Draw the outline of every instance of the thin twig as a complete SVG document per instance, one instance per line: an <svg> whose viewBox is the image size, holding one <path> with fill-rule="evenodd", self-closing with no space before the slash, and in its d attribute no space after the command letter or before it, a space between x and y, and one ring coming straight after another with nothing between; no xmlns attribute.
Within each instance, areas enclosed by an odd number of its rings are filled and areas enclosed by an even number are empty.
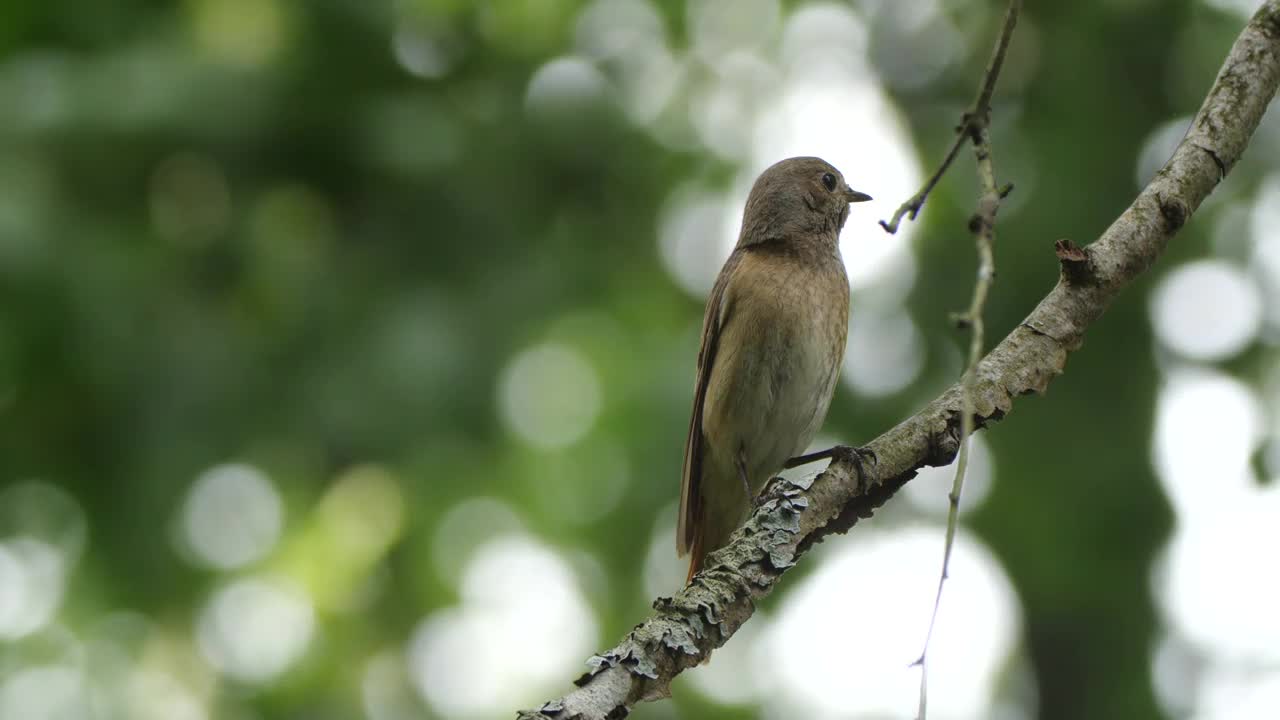
<svg viewBox="0 0 1280 720"><path fill-rule="evenodd" d="M956 127L956 137L946 156L941 164L918 193L899 206L889 221L880 220L879 224L890 234L895 234L903 217L914 220L929 194L953 161L968 137L964 125Z"/></svg>
<svg viewBox="0 0 1280 720"><path fill-rule="evenodd" d="M991 98L1004 61L1021 6L1020 0L1013 0L1006 13L1003 27L975 99L961 119L961 123L956 128L956 137L943 161L919 192L900 205L889 221L880 220L879 224L890 234L895 234L903 217L914 220L931 192L954 160L965 141L972 138L975 131L979 126L986 127L989 119Z"/></svg>
<svg viewBox="0 0 1280 720"><path fill-rule="evenodd" d="M917 720L927 720L927 655L935 626L944 586L949 574L949 566L958 525L959 506L968 463L976 409L974 390L976 373L985 345L985 305L995 274L993 246L995 218L1001 201L1013 187L997 188L989 138L990 100L1020 11L1021 0L1010 0L1001 34L997 42L983 83L970 113L966 114L967 131L965 135L973 144L981 191L978 208L970 223L970 229L975 234L979 264L970 306L959 320L972 331L966 368L961 380L962 402L959 449L952 489L948 495L949 509L945 535L943 561L929 623L921 653L916 663L921 669Z"/></svg>

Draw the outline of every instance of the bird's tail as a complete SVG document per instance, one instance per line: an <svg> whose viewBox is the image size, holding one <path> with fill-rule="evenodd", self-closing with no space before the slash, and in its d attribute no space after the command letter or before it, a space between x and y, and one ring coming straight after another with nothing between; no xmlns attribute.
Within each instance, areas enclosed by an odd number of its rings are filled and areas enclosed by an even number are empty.
<svg viewBox="0 0 1280 720"><path fill-rule="evenodd" d="M690 561L689 571L686 583L705 567L708 555L724 546L743 519L743 512L732 505L722 508L702 508L693 526L693 537L689 547Z"/></svg>
<svg viewBox="0 0 1280 720"><path fill-rule="evenodd" d="M704 557L704 533L701 526L695 528L695 534L693 542L690 548L690 561L688 574L686 580L687 585L702 568Z"/></svg>

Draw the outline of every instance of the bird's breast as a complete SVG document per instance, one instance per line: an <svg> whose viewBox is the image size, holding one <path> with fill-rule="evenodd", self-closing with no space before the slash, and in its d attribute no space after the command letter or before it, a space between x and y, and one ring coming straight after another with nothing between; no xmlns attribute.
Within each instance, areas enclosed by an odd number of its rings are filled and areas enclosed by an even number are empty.
<svg viewBox="0 0 1280 720"><path fill-rule="evenodd" d="M716 450L742 453L753 486L759 487L791 457L803 451L820 426L828 408L844 353L848 319L848 285L838 257L826 263L801 262L794 258L765 258L741 269L731 295L727 321L722 332L704 413L704 432Z"/></svg>

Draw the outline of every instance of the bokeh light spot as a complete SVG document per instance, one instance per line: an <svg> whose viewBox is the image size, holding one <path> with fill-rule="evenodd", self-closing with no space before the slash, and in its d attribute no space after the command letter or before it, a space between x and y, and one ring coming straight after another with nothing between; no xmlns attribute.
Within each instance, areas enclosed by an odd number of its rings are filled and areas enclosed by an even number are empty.
<svg viewBox="0 0 1280 720"><path fill-rule="evenodd" d="M558 116L562 113L586 110L597 105L608 97L610 90L607 80L593 64L579 57L562 57L551 60L536 71L530 80L526 96L526 105L529 111L536 115Z"/></svg>
<svg viewBox="0 0 1280 720"><path fill-rule="evenodd" d="M0 718L7 720L69 720L93 717L86 679L78 669L64 665L38 665L24 668L8 676L0 687Z"/></svg>
<svg viewBox="0 0 1280 720"><path fill-rule="evenodd" d="M376 465L364 465L354 467L341 475L319 504L318 518L334 545L341 548L348 561L363 564L371 562L382 555L400 535L403 524L405 509L397 478L386 470Z"/></svg>
<svg viewBox="0 0 1280 720"><path fill-rule="evenodd" d="M621 104L632 122L641 125L650 125L656 122L689 77L689 62L683 57L678 57L668 45L664 20L649 0L594 0L579 13L575 34L575 50L585 56L591 58L619 91ZM662 142L664 134L661 126L653 128L655 136ZM680 115L674 111L669 115Z"/></svg>
<svg viewBox="0 0 1280 720"><path fill-rule="evenodd" d="M1187 357L1198 360L1221 360L1237 354L1255 339L1261 326L1262 310L1258 288L1251 278L1228 262L1217 260L1202 260L1187 263L1167 275L1153 293L1150 307L1155 333L1163 345Z"/></svg>
<svg viewBox="0 0 1280 720"><path fill-rule="evenodd" d="M954 461L948 465L937 467L928 466L920 468L916 477L904 487L904 492L912 505L934 517L941 519L946 517L950 508L949 496L955 476L956 469ZM970 454L966 471L961 499L960 512L964 515L979 507L989 494L994 480L994 458L984 435L980 433L970 436Z"/></svg>
<svg viewBox="0 0 1280 720"><path fill-rule="evenodd" d="M494 539L476 551L461 580L461 606L439 610L423 620L414 633L406 653L412 679L424 699L441 716L455 718L489 718L531 702L578 669L596 641L597 630L592 609L587 603L569 564L559 554L524 536L507 536Z"/></svg>
<svg viewBox="0 0 1280 720"><path fill-rule="evenodd" d="M789 156L818 155L842 171L849 186L872 195L875 200L855 205L840 238L840 247L853 289L869 286L893 265L895 257L909 252L909 240L915 226L905 222L896 236L887 235L875 220L890 217L900 201L916 192L922 176L910 138L896 108L871 79L850 69L840 50L827 57L819 53L811 64L791 69L772 106L763 116L755 132L753 166L748 171L752 178L767 166ZM814 44L831 40L824 34L815 34ZM850 12L850 22L858 22Z"/></svg>
<svg viewBox="0 0 1280 720"><path fill-rule="evenodd" d="M0 543L0 638L14 639L28 635L46 626L55 616L64 596L68 569L65 556L58 548L45 542L28 537L18 537Z"/></svg>
<svg viewBox="0 0 1280 720"><path fill-rule="evenodd" d="M288 16L278 0L188 0L189 19L198 45L213 56L228 64L245 67L259 66L272 59L284 46Z"/></svg>
<svg viewBox="0 0 1280 720"><path fill-rule="evenodd" d="M0 539L21 536L41 541L60 551L68 564L77 560L86 543L87 529L84 513L77 500L60 487L41 481L24 481L0 490Z"/></svg>
<svg viewBox="0 0 1280 720"><path fill-rule="evenodd" d="M1233 12L1243 18L1247 18L1253 15L1265 0L1202 0L1208 5L1220 10Z"/></svg>
<svg viewBox="0 0 1280 720"><path fill-rule="evenodd" d="M732 245L721 241L733 231L729 228L725 210L725 199L723 195L701 190L691 186L683 186L671 194L664 207L659 222L659 245L661 257L668 272L685 291L696 297L705 297L712 288L720 267L729 254Z"/></svg>
<svg viewBox="0 0 1280 720"><path fill-rule="evenodd" d="M1152 683L1157 697L1168 717L1186 717L1195 706L1198 687L1204 673L1206 663L1203 657L1178 634L1167 630L1153 648L1151 663Z"/></svg>
<svg viewBox="0 0 1280 720"><path fill-rule="evenodd" d="M1246 666L1239 668L1224 668L1209 675L1201 684L1197 711L1189 716L1190 720L1273 720L1280 705L1280 672L1273 666L1266 669Z"/></svg>
<svg viewBox="0 0 1280 720"><path fill-rule="evenodd" d="M776 32L781 10L777 0L736 0L732 3L719 0L688 0L687 11L693 51L706 60L711 61L721 58L738 49L762 46L772 40Z"/></svg>
<svg viewBox="0 0 1280 720"><path fill-rule="evenodd" d="M247 683L265 683L274 679L301 657L308 647L313 630L314 618L311 602L303 593L291 584L279 579L250 578L236 581L219 589L201 611L197 627L197 640L201 653L208 662L224 674Z"/></svg>
<svg viewBox="0 0 1280 720"><path fill-rule="evenodd" d="M751 151L752 121L759 109L770 101L779 81L777 70L773 64L748 51L736 51L716 61L714 66L715 80L705 91L697 94L690 101L690 118L703 146L728 159L738 161L747 157Z"/></svg>
<svg viewBox="0 0 1280 720"><path fill-rule="evenodd" d="M1155 466L1162 485L1179 515L1187 521L1213 514L1226 505L1234 504L1253 482L1249 465L1253 452L1262 440L1262 411L1252 390L1236 379L1222 374L1186 371L1172 375L1160 391L1157 402L1153 449Z"/></svg>
<svg viewBox="0 0 1280 720"><path fill-rule="evenodd" d="M917 378L924 366L925 346L923 337L908 314L901 307L888 310L855 305L851 317L842 377L847 384L860 394L875 397L888 395L903 389Z"/></svg>
<svg viewBox="0 0 1280 720"><path fill-rule="evenodd" d="M401 24L392 35L392 49L393 55L400 66L413 75L427 79L437 79L445 76L454 64L457 51L447 40L428 34L409 24Z"/></svg>
<svg viewBox="0 0 1280 720"><path fill-rule="evenodd" d="M816 64L821 65L833 63L849 74L868 72L867 52L868 30L862 20L850 10L846 4L812 3L797 8L787 19L782 35L780 54L783 65L793 70Z"/></svg>
<svg viewBox="0 0 1280 720"><path fill-rule="evenodd" d="M130 720L206 720L208 714L199 698L187 687L171 674L155 669L143 669L134 673L129 680L127 690L129 713Z"/></svg>
<svg viewBox="0 0 1280 720"><path fill-rule="evenodd" d="M614 58L629 58L654 51L658 47L664 47L666 43L665 29L663 20L651 3L646 0L595 0L582 10L578 17L575 33L575 43L578 49L587 55L598 60Z"/></svg>
<svg viewBox="0 0 1280 720"><path fill-rule="evenodd" d="M734 705L744 705L754 702L773 689L772 674L766 668L762 672L761 664L768 665L768 658L764 657L764 647L759 641L761 632L769 626L770 618L764 610L757 609L749 622L741 626L725 645L715 651L712 661L690 669L687 673L688 681L703 694L721 704Z"/></svg>
<svg viewBox="0 0 1280 720"><path fill-rule="evenodd" d="M201 474L190 488L182 510L181 530L185 546L200 564L224 570L239 568L267 556L279 539L283 525L283 505L278 493L268 477L258 469L244 464L227 464L214 467Z"/></svg>
<svg viewBox="0 0 1280 720"><path fill-rule="evenodd" d="M1258 191L1250 214L1249 225L1253 243L1252 266L1260 270L1267 297L1264 304L1272 342L1280 341L1280 173L1273 173L1262 184Z"/></svg>
<svg viewBox="0 0 1280 720"><path fill-rule="evenodd" d="M678 506L674 503L665 507L656 514L645 562L643 591L646 598L669 596L680 590L685 584L689 562L689 557L677 558L675 541Z"/></svg>
<svg viewBox="0 0 1280 720"><path fill-rule="evenodd" d="M84 514L76 500L62 489L44 482L30 481L15 484L0 491L0 639L18 639L46 627L55 617L62 603L70 573L85 545L87 533Z"/></svg>
<svg viewBox="0 0 1280 720"><path fill-rule="evenodd" d="M1280 663L1280 625L1275 618L1276 607L1280 607L1280 575L1265 569L1274 566L1274 549L1280 546L1280 487L1252 488L1231 503L1180 523L1168 551L1162 585L1155 594L1173 625L1197 647L1228 660L1275 664Z"/></svg>
<svg viewBox="0 0 1280 720"><path fill-rule="evenodd" d="M911 3L883 3L876 14L872 30L871 57L879 73L887 84L899 90L921 89L937 79L967 51L967 42L947 13L942 11L938 0L918 0Z"/></svg>
<svg viewBox="0 0 1280 720"><path fill-rule="evenodd" d="M920 670L908 666L917 656L928 624L941 554L942 532L936 527L910 527L878 532L868 531L835 546L823 563L784 599L771 625L762 633L764 672L777 678L777 689L767 701L776 717L906 717L915 709ZM940 608L930 656L929 708L931 716L959 718L991 717L993 697L999 675L1007 663L1017 637L1020 609L1009 580L989 550L962 531L956 541L946 595Z"/></svg>
<svg viewBox="0 0 1280 720"><path fill-rule="evenodd" d="M1138 187L1145 187L1171 157L1190 126L1192 120L1191 116L1184 116L1166 122L1156 127L1144 142L1139 154L1135 171L1135 181Z"/></svg>
<svg viewBox="0 0 1280 720"><path fill-rule="evenodd" d="M440 579L450 585L459 585L465 567L475 550L493 537L519 534L523 529L523 524L516 512L502 500L489 497L472 497L458 503L448 510L437 524L431 545L433 565Z"/></svg>
<svg viewBox="0 0 1280 720"><path fill-rule="evenodd" d="M572 444L588 432L594 423L601 407L601 392L599 379L594 368L579 352L565 345L548 343L524 350L515 357L503 372L500 382L499 401L501 414L507 425L520 439L537 448L546 449L562 448Z"/></svg>

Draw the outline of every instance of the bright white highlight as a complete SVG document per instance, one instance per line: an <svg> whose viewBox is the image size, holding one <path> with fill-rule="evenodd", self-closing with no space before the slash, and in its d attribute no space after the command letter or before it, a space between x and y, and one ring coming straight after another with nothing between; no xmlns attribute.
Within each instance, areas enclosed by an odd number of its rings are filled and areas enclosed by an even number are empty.
<svg viewBox="0 0 1280 720"><path fill-rule="evenodd" d="M279 540L283 525L283 505L278 493L268 477L258 469L245 464L227 464L210 468L197 478L189 491L182 510L181 527L184 544L201 564L224 570L239 568L265 557Z"/></svg>
<svg viewBox="0 0 1280 720"><path fill-rule="evenodd" d="M945 467L922 467L915 478L904 487L903 491L910 502L919 509L941 520L946 518L950 507L948 497L954 482L956 467L954 461ZM964 515L979 507L989 494L993 483L995 472L993 455L990 450L984 434L979 433L970 436L970 453L961 497L960 514Z"/></svg>
<svg viewBox="0 0 1280 720"><path fill-rule="evenodd" d="M1280 487L1252 488L1249 497L1181 526L1168 550L1165 580L1155 594L1170 621L1197 646L1227 660L1275 666L1280 663L1280 622L1276 622L1276 608L1280 607L1280 575L1269 569L1275 567L1274 551L1280 544Z"/></svg>
<svg viewBox="0 0 1280 720"><path fill-rule="evenodd" d="M760 640L761 631L770 626L770 617L758 608L749 622L741 626L724 646L715 651L712 661L691 669L685 673L691 684L703 694L723 704L742 705L759 701L773 686L767 664L766 648Z"/></svg>
<svg viewBox="0 0 1280 720"><path fill-rule="evenodd" d="M855 306L851 318L842 375L842 379L859 394L875 397L889 395L904 388L917 378L923 367L925 356L925 340L910 317L900 305L886 312L876 307Z"/></svg>
<svg viewBox="0 0 1280 720"><path fill-rule="evenodd" d="M795 155L819 155L841 170L850 186L873 195L875 200L853 206L851 216L841 236L841 248L853 289L869 285L881 276L896 256L907 254L912 227L906 222L896 236L887 235L875 220L890 217L902 199L915 193L922 179L912 142L898 113L870 74L862 69L866 61L850 54L850 36L856 48L859 32L845 37L833 36L827 26L862 26L862 22L851 10L840 6L821 6L796 13L788 20L784 35L790 55L779 97L757 126L751 178L772 162Z"/></svg>
<svg viewBox="0 0 1280 720"><path fill-rule="evenodd" d="M439 716L454 718L489 718L532 702L580 668L583 658L593 650L597 635L593 614L570 567L560 555L524 536L508 536L495 538L476 551L461 580L461 605L435 612L422 621L414 633L407 651L410 677L424 699Z"/></svg>
<svg viewBox="0 0 1280 720"><path fill-rule="evenodd" d="M737 231L730 228L732 220L725 212L726 200L723 194L709 192L686 186L676 191L667 201L659 221L659 247L665 267L681 287L692 295L705 296L710 293L720 267L729 255L732 243L717 242Z"/></svg>
<svg viewBox="0 0 1280 720"><path fill-rule="evenodd" d="M93 717L87 680L78 669L65 665L27 666L8 676L0 687L0 718L18 720L64 720Z"/></svg>
<svg viewBox="0 0 1280 720"><path fill-rule="evenodd" d="M463 572L474 551L492 538L498 536L520 534L523 530L523 523L515 511L503 501L495 498L481 496L466 499L450 508L437 524L431 545L433 565L440 579L451 585L460 584Z"/></svg>
<svg viewBox="0 0 1280 720"><path fill-rule="evenodd" d="M648 598L672 595L684 586L689 565L689 557L677 558L675 542L677 527L678 504L672 503L657 514L646 557L644 572L644 596Z"/></svg>
<svg viewBox="0 0 1280 720"><path fill-rule="evenodd" d="M685 64L677 59L668 47L663 20L651 3L644 0L595 0L580 13L575 35L576 49L610 71L610 75L619 90L624 108L634 123L650 125L668 105L678 87L685 78Z"/></svg>
<svg viewBox="0 0 1280 720"><path fill-rule="evenodd" d="M772 717L857 718L909 716L916 708L919 670L908 666L918 656L932 606L942 542L939 530L931 526L862 533L839 545L785 600L774 621L762 634L764 672L778 679L773 695L781 706L770 708ZM957 537L945 599L940 609L930 657L930 716L950 718L990 718L996 681L1016 642L1020 610L1007 577L987 550L963 532ZM759 674L752 682L767 682Z"/></svg>
<svg viewBox="0 0 1280 720"><path fill-rule="evenodd" d="M247 579L237 581L217 591L201 612L196 632L199 649L207 661L220 671L236 679L251 683L265 683L273 680L301 657L306 650L313 632L314 618L310 599L295 587L277 579Z"/></svg>
<svg viewBox="0 0 1280 720"><path fill-rule="evenodd" d="M46 626L55 616L64 595L68 569L65 557L59 549L45 542L27 537L22 537L0 543L0 639L14 639L26 636Z"/></svg>
<svg viewBox="0 0 1280 720"><path fill-rule="evenodd" d="M1150 309L1156 335L1164 346L1188 358L1205 361L1226 359L1246 348L1257 336L1262 320L1262 302L1255 282L1233 264L1219 260L1202 260L1185 264L1166 276L1153 294Z"/></svg>
<svg viewBox="0 0 1280 720"><path fill-rule="evenodd" d="M687 5L688 18L694 51L707 61L713 61L739 49L763 46L773 38L781 12L778 0L735 0L729 3L718 0L690 0Z"/></svg>
<svg viewBox="0 0 1280 720"><path fill-rule="evenodd" d="M608 97L611 91L605 78L593 64L581 58L573 57L562 57L550 61L537 70L529 81L526 98L526 106L532 113L550 113L592 106Z"/></svg>
<svg viewBox="0 0 1280 720"><path fill-rule="evenodd" d="M1253 245L1252 267L1260 269L1266 295L1265 307L1272 340L1280 339L1280 173L1274 173L1265 180L1259 190L1252 209L1249 222Z"/></svg>
<svg viewBox="0 0 1280 720"><path fill-rule="evenodd" d="M1204 372L1182 372L1172 376L1160 393L1157 404L1154 443L1154 462L1164 489L1181 517L1190 522L1234 506L1251 491L1250 458L1262 438L1262 415L1255 396L1245 385L1226 375Z"/></svg>

